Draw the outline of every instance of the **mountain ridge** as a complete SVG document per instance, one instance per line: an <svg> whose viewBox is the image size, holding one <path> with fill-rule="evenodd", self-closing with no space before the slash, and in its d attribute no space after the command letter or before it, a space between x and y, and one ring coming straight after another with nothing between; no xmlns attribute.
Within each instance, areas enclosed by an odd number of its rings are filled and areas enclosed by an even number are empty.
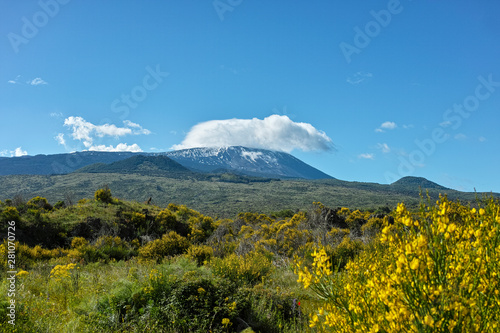
<svg viewBox="0 0 500 333"><path fill-rule="evenodd" d="M46 175L67 174L96 163L109 164L135 156L166 156L192 171L201 172L220 172L216 170L225 170L231 173L255 177L276 178L287 179L292 178L315 179L327 179L332 177L287 153L254 148L236 146L216 148L194 148L168 152L150 153L140 152L136 153L128 152L101 152L87 151L62 154L9 157L0 158L0 175Z"/></svg>
<svg viewBox="0 0 500 333"><path fill-rule="evenodd" d="M74 171L74 173L152 173L150 172L159 173L191 173L191 171L177 162L164 155L151 156L145 155L137 155L108 164L102 163L97 163L89 165Z"/></svg>

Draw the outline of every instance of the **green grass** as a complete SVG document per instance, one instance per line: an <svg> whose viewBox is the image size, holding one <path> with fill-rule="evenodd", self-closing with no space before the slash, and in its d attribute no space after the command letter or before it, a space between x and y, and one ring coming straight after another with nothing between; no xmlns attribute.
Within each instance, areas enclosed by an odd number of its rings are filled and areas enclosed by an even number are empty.
<svg viewBox="0 0 500 333"><path fill-rule="evenodd" d="M126 262L96 263L85 265L73 270L71 277L58 281L48 275L56 262L38 263L31 268L28 275L18 279L17 316L15 330L1 318L0 332L143 332L151 330L158 332L207 332L209 327L213 332L226 332L220 320L226 317L231 319L231 333L250 326L257 332L295 332L304 330L307 318L299 315L298 306L291 307L294 299L300 298L303 293L289 269L277 273L270 279L255 285L237 285L214 276L210 268L205 266L198 267L195 262L181 257L159 264L131 260ZM150 276L151 272L159 272L163 276L152 285ZM6 294L6 283L1 283L2 296ZM290 315L296 316L291 321Z"/></svg>

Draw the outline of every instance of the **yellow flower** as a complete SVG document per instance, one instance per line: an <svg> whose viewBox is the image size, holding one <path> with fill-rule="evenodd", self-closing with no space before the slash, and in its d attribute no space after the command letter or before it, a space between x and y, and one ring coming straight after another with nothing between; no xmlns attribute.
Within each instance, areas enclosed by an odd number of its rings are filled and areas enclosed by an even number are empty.
<svg viewBox="0 0 500 333"><path fill-rule="evenodd" d="M23 277L29 275L29 272L21 269L16 275L16 276L21 277Z"/></svg>
<svg viewBox="0 0 500 333"><path fill-rule="evenodd" d="M223 326L226 327L232 324L229 318L223 318L222 321Z"/></svg>
<svg viewBox="0 0 500 333"><path fill-rule="evenodd" d="M316 326L316 325L319 320L318 316L317 314L313 314L311 318L309 326L312 327Z"/></svg>
<svg viewBox="0 0 500 333"><path fill-rule="evenodd" d="M414 258L410 264L410 268L413 270L414 270L418 269L419 265L419 259L415 258Z"/></svg>
<svg viewBox="0 0 500 333"><path fill-rule="evenodd" d="M424 324L429 325L427 326L433 327L434 325L434 320L431 315L426 315L424 318Z"/></svg>
<svg viewBox="0 0 500 333"><path fill-rule="evenodd" d="M69 278L71 274L70 271L76 267L76 264L72 263L65 265L57 265L51 270L50 275L51 278L55 278L57 281L62 279L65 278Z"/></svg>
<svg viewBox="0 0 500 333"><path fill-rule="evenodd" d="M235 310L237 306L236 302L233 302L232 304L228 306L228 307L230 311L234 311Z"/></svg>

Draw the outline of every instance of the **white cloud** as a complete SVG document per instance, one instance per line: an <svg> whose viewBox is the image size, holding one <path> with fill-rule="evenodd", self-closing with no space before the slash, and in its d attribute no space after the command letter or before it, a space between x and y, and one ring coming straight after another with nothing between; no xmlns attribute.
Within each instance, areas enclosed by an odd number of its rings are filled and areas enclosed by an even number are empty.
<svg viewBox="0 0 500 333"><path fill-rule="evenodd" d="M467 136L466 135L462 133L459 133L455 135L454 138L454 139L459 140L463 140L467 139Z"/></svg>
<svg viewBox="0 0 500 333"><path fill-rule="evenodd" d="M395 129L397 126L398 125L394 122L387 121L383 123L382 123L380 127L383 129Z"/></svg>
<svg viewBox="0 0 500 333"><path fill-rule="evenodd" d="M113 145L108 146L102 145L93 146L89 147L88 151L95 151L116 152L142 152L143 150L136 144L128 145L125 143L120 143L115 147L111 146Z"/></svg>
<svg viewBox="0 0 500 333"><path fill-rule="evenodd" d="M1 151L0 152L0 156L6 156L10 153L9 152L8 150L3 150Z"/></svg>
<svg viewBox="0 0 500 333"><path fill-rule="evenodd" d="M374 154L370 153L364 153L359 155L358 154L358 158L366 159L370 159L373 160L374 158Z"/></svg>
<svg viewBox="0 0 500 333"><path fill-rule="evenodd" d="M11 156L19 157L22 156L28 155L27 151L22 150L22 149L23 148L19 147L17 148L13 151L11 151Z"/></svg>
<svg viewBox="0 0 500 333"><path fill-rule="evenodd" d="M263 119L240 119L214 120L201 123L193 126L186 136L181 144L175 145L171 149L182 149L198 147L213 147L242 146L254 148L259 148L289 152L295 149L306 151L320 150L327 151L334 149L332 141L323 131L319 131L309 123L302 123L294 122L286 116L274 114Z"/></svg>
<svg viewBox="0 0 500 333"><path fill-rule="evenodd" d="M372 77L373 77L373 74L369 72L358 71L358 72L348 77L346 81L351 84L354 85L355 85L359 84Z"/></svg>
<svg viewBox="0 0 500 333"><path fill-rule="evenodd" d="M48 83L39 77L36 78L30 81L27 81L28 84L33 85L44 85L48 84Z"/></svg>
<svg viewBox="0 0 500 333"><path fill-rule="evenodd" d="M56 137L53 138L59 143L57 144L64 145L65 147L66 143L64 138L64 134L63 133L59 133Z"/></svg>
<svg viewBox="0 0 500 333"><path fill-rule="evenodd" d="M100 137L109 136L118 137L126 135L132 134L132 129L125 127L117 127L116 125L112 124L104 124L102 125L98 125L94 127L94 130L97 136Z"/></svg>
<svg viewBox="0 0 500 333"><path fill-rule="evenodd" d="M378 143L377 146L378 149L382 150L383 153L388 153L392 150L391 149L386 143Z"/></svg>
<svg viewBox="0 0 500 333"><path fill-rule="evenodd" d="M125 119L124 124L125 126L131 128L137 128L137 130L132 134L142 134L147 135L151 134L151 131L142 128L139 124L131 122L132 121L126 120Z"/></svg>
<svg viewBox="0 0 500 333"><path fill-rule="evenodd" d="M20 78L21 76L19 75L17 76L16 77L16 78L12 80L8 80L7 82L11 84L20 84Z"/></svg>
<svg viewBox="0 0 500 333"><path fill-rule="evenodd" d="M375 132L386 132L383 130L392 130L396 128L397 128L397 124L395 122L387 121L383 123L382 123L379 128L375 129Z"/></svg>
<svg viewBox="0 0 500 333"><path fill-rule="evenodd" d="M36 78L26 81L26 84L34 86L41 85L45 85L49 83L39 77L36 77ZM21 75L17 75L15 79L11 80L6 81L11 84L24 84L21 80Z"/></svg>
<svg viewBox="0 0 500 333"><path fill-rule="evenodd" d="M76 117L70 116L64 120L64 125L71 128L72 131L71 136L76 140L82 141L85 147L91 147L95 136L100 137L109 136L118 138L119 137L127 135L140 135L142 134L147 135L151 133L149 130L143 128L138 124L125 120L124 123L125 127L118 127L113 124L95 125L78 116Z"/></svg>
<svg viewBox="0 0 500 333"><path fill-rule="evenodd" d="M483 142L487 141L487 138L486 138L482 136L477 139L481 142Z"/></svg>

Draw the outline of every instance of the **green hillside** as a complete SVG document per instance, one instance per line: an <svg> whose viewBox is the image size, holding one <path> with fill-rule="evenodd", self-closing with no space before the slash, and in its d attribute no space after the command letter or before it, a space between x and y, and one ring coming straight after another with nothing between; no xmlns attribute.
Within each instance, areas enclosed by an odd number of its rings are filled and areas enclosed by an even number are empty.
<svg viewBox="0 0 500 333"><path fill-rule="evenodd" d="M40 175L17 175L0 177L0 201L19 195L27 199L39 195L45 197L52 203L62 200L71 200L75 202L82 198L92 197L95 190L107 184L116 197L126 200L146 201L151 197L154 204L164 206L170 203L184 204L205 214L221 216L233 216L242 211L260 212L265 213L287 209L307 209L314 201L320 201L331 207L343 206L353 208L377 208L381 206L395 207L398 202L404 202L415 208L420 201L420 187L406 184L385 185L372 183L348 182L334 179L309 181L305 180L276 180L244 177L230 174L212 175L204 175L203 181L195 177L177 178L150 175L113 173L74 173L65 175L44 176ZM434 200L441 194L447 194L449 198L465 201L474 201L476 194L443 189L429 188L429 193ZM425 195L426 188L421 188Z"/></svg>
<svg viewBox="0 0 500 333"><path fill-rule="evenodd" d="M190 170L166 156L150 156L138 155L108 164L102 163L98 163L86 166L75 171L75 173L122 173L126 174L131 173L136 173L154 175L162 175L179 176L183 175L187 176L193 174Z"/></svg>

